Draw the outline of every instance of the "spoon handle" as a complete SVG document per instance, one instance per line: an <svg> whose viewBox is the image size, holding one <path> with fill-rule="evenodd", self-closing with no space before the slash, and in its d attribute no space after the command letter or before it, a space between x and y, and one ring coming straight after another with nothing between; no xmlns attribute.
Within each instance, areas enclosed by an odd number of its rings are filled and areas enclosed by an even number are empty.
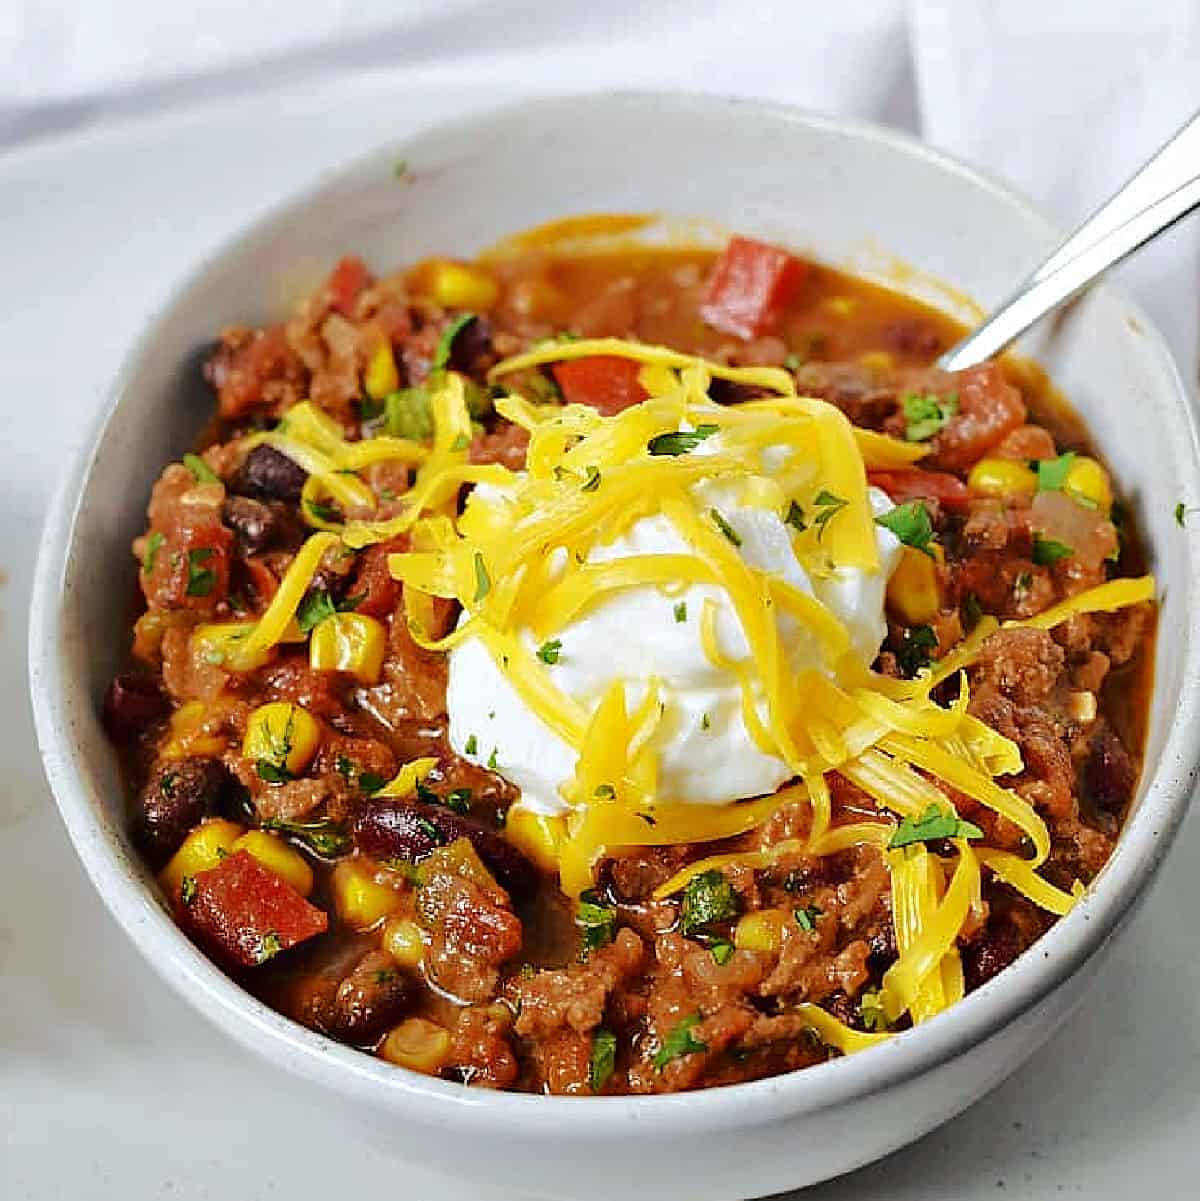
<svg viewBox="0 0 1200 1201"><path fill-rule="evenodd" d="M959 370L995 356L1043 316L1081 291L1096 277L1200 205L1200 113L1195 115L1105 204L1058 247L1055 252L1024 280L1017 290L974 331L940 357L937 365L948 370Z"/></svg>

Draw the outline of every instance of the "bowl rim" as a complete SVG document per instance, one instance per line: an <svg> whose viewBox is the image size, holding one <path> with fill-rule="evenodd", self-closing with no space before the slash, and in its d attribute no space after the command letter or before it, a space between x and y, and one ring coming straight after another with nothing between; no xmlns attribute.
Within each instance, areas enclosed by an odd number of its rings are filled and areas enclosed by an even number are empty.
<svg viewBox="0 0 1200 1201"><path fill-rule="evenodd" d="M32 590L28 648L32 708L46 776L71 839L104 904L157 973L195 1008L247 1046L303 1077L386 1109L404 1111L430 1124L452 1119L479 1133L520 1121L533 1109L560 1134L586 1137L621 1136L634 1119L656 1130L694 1133L801 1115L898 1086L984 1041L1043 1000L1097 952L1131 910L1154 876L1184 816L1200 766L1200 737L1190 735L1200 711L1200 641L1187 637L1178 710L1137 812L1126 822L1116 851L1082 902L1039 939L1038 949L931 1021L863 1052L762 1080L675 1094L573 1098L473 1089L401 1069L300 1026L245 992L187 939L152 894L143 871L121 854L88 799L89 787L75 751L70 711L81 685L70 678L60 636L64 574L99 442L164 317L184 303L194 284L329 186L368 162L412 154L426 140L455 133L483 137L509 123L554 108L643 106L654 112L666 104L702 119L706 112L742 110L753 118L841 133L917 159L989 193L1021 215L1033 234L1050 240L1059 232L1027 199L996 178L908 134L867 121L814 113L781 103L693 92L632 90L540 96L427 126L370 150L295 190L199 258L159 304L126 355L51 503L42 533ZM1184 383L1161 333L1137 306L1120 296L1121 305L1136 318L1171 388L1164 388L1155 417L1168 424L1177 461L1200 476L1200 440ZM1185 538L1186 578L1193 595L1200 595L1200 556Z"/></svg>

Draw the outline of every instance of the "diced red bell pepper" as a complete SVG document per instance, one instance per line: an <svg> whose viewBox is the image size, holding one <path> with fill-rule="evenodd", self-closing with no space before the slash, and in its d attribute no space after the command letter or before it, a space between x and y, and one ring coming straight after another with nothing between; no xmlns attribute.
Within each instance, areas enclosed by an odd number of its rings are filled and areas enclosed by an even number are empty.
<svg viewBox="0 0 1200 1201"><path fill-rule="evenodd" d="M348 256L341 259L330 276L327 285L331 306L345 316L350 316L356 299L367 283L368 273L364 262L356 256Z"/></svg>
<svg viewBox="0 0 1200 1201"><path fill-rule="evenodd" d="M934 500L949 508L962 508L968 503L969 493L965 484L955 476L948 473L912 469L891 471L873 470L868 472L869 483L885 492L897 505L915 499Z"/></svg>
<svg viewBox="0 0 1200 1201"><path fill-rule="evenodd" d="M781 248L742 237L733 237L716 263L708 279L700 307L700 316L709 326L744 339L757 337L769 331L776 323L782 309L795 297L808 272L807 264Z"/></svg>
<svg viewBox="0 0 1200 1201"><path fill-rule="evenodd" d="M636 361L615 356L594 356L557 363L550 369L567 403L587 405L604 415L611 416L647 399L648 394L637 379L642 365Z"/></svg>
<svg viewBox="0 0 1200 1201"><path fill-rule="evenodd" d="M180 902L181 922L198 941L223 961L243 967L255 966L327 929L328 917L246 851L237 851L209 870L196 874L190 891L186 886Z"/></svg>

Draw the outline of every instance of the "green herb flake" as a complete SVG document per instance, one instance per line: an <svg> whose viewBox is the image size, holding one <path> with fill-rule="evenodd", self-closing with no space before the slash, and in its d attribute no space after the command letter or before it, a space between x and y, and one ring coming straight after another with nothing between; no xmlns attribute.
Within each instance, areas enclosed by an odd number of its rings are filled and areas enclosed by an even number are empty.
<svg viewBox="0 0 1200 1201"><path fill-rule="evenodd" d="M389 393L384 400L385 430L388 435L405 438L419 442L431 440L435 431L429 393L425 387L412 387Z"/></svg>
<svg viewBox="0 0 1200 1201"><path fill-rule="evenodd" d="M616 793L614 786L603 782L594 789L593 796L596 799L615 799Z"/></svg>
<svg viewBox="0 0 1200 1201"><path fill-rule="evenodd" d="M660 434L651 439L648 444L649 453L653 456L678 456L689 453L708 438L717 433L720 428L715 424L700 424L694 430Z"/></svg>
<svg viewBox="0 0 1200 1201"><path fill-rule="evenodd" d="M498 762L497 758L498 752L498 748L494 747L490 754L486 764L487 768L492 771L498 771Z"/></svg>
<svg viewBox="0 0 1200 1201"><path fill-rule="evenodd" d="M331 505L305 498L303 503L307 511L313 518L330 523L337 523L342 521L342 515L339 509Z"/></svg>
<svg viewBox="0 0 1200 1201"><path fill-rule="evenodd" d="M477 320L477 315L472 312L464 312L454 319L444 330L439 338L432 363L432 369L437 370L443 370L447 368L450 362L454 341L466 326Z"/></svg>
<svg viewBox="0 0 1200 1201"><path fill-rule="evenodd" d="M478 741L475 734L470 734L464 745L464 753L468 755L473 755L477 754L478 748Z"/></svg>
<svg viewBox="0 0 1200 1201"><path fill-rule="evenodd" d="M816 931L816 921L823 911L817 906L808 905L794 910L794 916L797 923L804 931L811 933Z"/></svg>
<svg viewBox="0 0 1200 1201"><path fill-rule="evenodd" d="M902 672L907 678L911 678L921 670L929 666L938 647L937 637L931 626L919 625L908 630L895 653Z"/></svg>
<svg viewBox="0 0 1200 1201"><path fill-rule="evenodd" d="M355 402L360 422L365 423L373 421L382 415L384 411L384 403L382 399L376 399L369 397L364 397Z"/></svg>
<svg viewBox="0 0 1200 1201"><path fill-rule="evenodd" d="M1174 517L1176 522L1179 527L1183 528L1185 524L1185 518L1187 511L1185 503L1181 501L1176 504L1174 511ZM149 560L149 551L148 553L148 562Z"/></svg>
<svg viewBox="0 0 1200 1201"><path fill-rule="evenodd" d="M266 759L258 759L255 764L256 772L260 778L266 782L276 784L286 783L292 779L291 773L281 766Z"/></svg>
<svg viewBox="0 0 1200 1201"><path fill-rule="evenodd" d="M190 905L195 898L197 887L194 876L186 874L181 877L181 900L184 905Z"/></svg>
<svg viewBox="0 0 1200 1201"><path fill-rule="evenodd" d="M1051 566L1063 559L1071 557L1074 553L1073 548L1061 542L1044 537L1036 532L1033 537L1032 558L1034 563L1040 566Z"/></svg>
<svg viewBox="0 0 1200 1201"><path fill-rule="evenodd" d="M427 838L435 845L441 845L443 840L441 832L437 826L426 817L421 816L417 818L416 825Z"/></svg>
<svg viewBox="0 0 1200 1201"><path fill-rule="evenodd" d="M593 1033L589 1065L589 1087L593 1093L599 1093L614 1072L617 1043L616 1035L609 1029L598 1026Z"/></svg>
<svg viewBox="0 0 1200 1201"><path fill-rule="evenodd" d="M476 590L473 603L478 604L489 594L491 587L491 580L481 553L475 551L474 558L474 564L476 584Z"/></svg>
<svg viewBox="0 0 1200 1201"><path fill-rule="evenodd" d="M817 495L814 501L814 505L818 511L815 516L814 523L818 530L818 542L822 540L831 519L847 506L848 501L823 488Z"/></svg>
<svg viewBox="0 0 1200 1201"><path fill-rule="evenodd" d="M859 1004L859 1012L863 1023L870 1032L885 1033L891 1028L886 1016L879 990L867 990L862 993Z"/></svg>
<svg viewBox="0 0 1200 1201"><path fill-rule="evenodd" d="M983 617L983 611L979 600L974 592L969 592L964 596L961 606L961 613L965 632L971 632Z"/></svg>
<svg viewBox="0 0 1200 1201"><path fill-rule="evenodd" d="M166 538L161 531L156 530L149 533L146 540L145 553L143 564L143 573L148 576L153 572L158 552ZM1182 520L1177 514L1177 518L1182 526Z"/></svg>
<svg viewBox="0 0 1200 1201"><path fill-rule="evenodd" d="M305 634L310 633L317 625L336 614L337 609L328 593L322 590L310 590L303 598L297 610L296 619L299 630Z"/></svg>
<svg viewBox="0 0 1200 1201"><path fill-rule="evenodd" d="M933 558L933 551L929 548L933 537L933 528L928 509L922 500L913 500L896 506L888 512L875 519L877 524L889 530L902 543Z"/></svg>
<svg viewBox="0 0 1200 1201"><path fill-rule="evenodd" d="M788 509L784 518L785 523L791 526L798 532L804 532L808 527L803 508L794 500L790 501Z"/></svg>
<svg viewBox="0 0 1200 1201"><path fill-rule="evenodd" d="M453 812L463 816L467 815L471 809L472 792L471 788L463 787L451 791L444 797L444 805Z"/></svg>
<svg viewBox="0 0 1200 1201"><path fill-rule="evenodd" d="M710 951L714 961L719 967L727 964L734 954L735 947L733 943L726 939L718 939L711 944Z"/></svg>
<svg viewBox="0 0 1200 1201"><path fill-rule="evenodd" d="M589 891L582 894L577 904L576 923L581 929L582 943L584 954L611 943L615 935L617 914L615 908L604 904L594 892Z"/></svg>
<svg viewBox="0 0 1200 1201"><path fill-rule="evenodd" d="M697 1013L683 1019L668 1032L652 1061L655 1070L661 1072L668 1063L687 1054L706 1051L707 1044L693 1036L692 1031L701 1021L701 1015Z"/></svg>
<svg viewBox="0 0 1200 1201"><path fill-rule="evenodd" d="M273 930L269 930L262 937L256 961L261 964L266 962L278 954L283 949L279 934Z"/></svg>
<svg viewBox="0 0 1200 1201"><path fill-rule="evenodd" d="M215 570L202 566L211 559L215 552L210 546L190 549L187 553L187 563L188 579L185 595L195 597L208 597L211 593L216 580Z"/></svg>
<svg viewBox="0 0 1200 1201"><path fill-rule="evenodd" d="M201 457L193 453L188 453L183 456L183 464L191 473L198 483L221 483L220 478Z"/></svg>
<svg viewBox="0 0 1200 1201"><path fill-rule="evenodd" d="M786 355L783 361L783 367L792 372L799 370L803 364L803 360L801 356L795 352L791 352Z"/></svg>
<svg viewBox="0 0 1200 1201"><path fill-rule="evenodd" d="M455 439L450 448L453 451L462 451L468 449L470 445L470 438L465 434L460 433Z"/></svg>
<svg viewBox="0 0 1200 1201"><path fill-rule="evenodd" d="M601 481L601 474L599 470L596 466L589 466L587 470L587 476L585 482L580 486L582 492L594 492L599 488Z"/></svg>
<svg viewBox="0 0 1200 1201"><path fill-rule="evenodd" d="M739 548L742 544L742 539L729 523L719 510L714 507L709 509L709 516L717 527L732 545Z"/></svg>
<svg viewBox="0 0 1200 1201"><path fill-rule="evenodd" d="M951 838L976 839L984 837L982 830L972 823L960 819L950 811L932 803L919 818L905 817L899 824L888 845L891 850L927 841Z"/></svg>
<svg viewBox="0 0 1200 1201"><path fill-rule="evenodd" d="M702 714L701 721L701 729L704 731L708 731L711 727L711 720L709 714L706 712Z"/></svg>
<svg viewBox="0 0 1200 1201"><path fill-rule="evenodd" d="M370 795L380 790L387 782L384 776L373 772L361 772L358 777L358 787L366 794Z"/></svg>
<svg viewBox="0 0 1200 1201"><path fill-rule="evenodd" d="M686 937L701 932L713 924L731 919L738 914L738 896L723 873L716 869L709 869L690 878L684 890L681 915L681 931Z"/></svg>
<svg viewBox="0 0 1200 1201"><path fill-rule="evenodd" d="M353 764L351 760L343 754L338 754L335 759L335 769L338 774L342 776L345 780L349 781L353 768Z"/></svg>
<svg viewBox="0 0 1200 1201"><path fill-rule="evenodd" d="M1067 452L1054 459L1036 461L1032 465L1037 477L1037 491L1062 491L1076 458L1075 452Z"/></svg>
<svg viewBox="0 0 1200 1201"><path fill-rule="evenodd" d="M352 839L344 823L328 817L311 821L290 821L282 819L267 819L260 822L263 830L273 830L295 838L320 857L331 859L345 854L351 849ZM343 774L339 766L339 774Z"/></svg>
<svg viewBox="0 0 1200 1201"><path fill-rule="evenodd" d="M541 645L536 653L538 659L549 665L553 665L559 662L562 644L560 639L551 639Z"/></svg>
<svg viewBox="0 0 1200 1201"><path fill-rule="evenodd" d="M409 167L406 159L398 159L393 166L393 177L397 179L402 179L408 174Z"/></svg>
<svg viewBox="0 0 1200 1201"><path fill-rule="evenodd" d="M902 397L903 414L906 422L905 437L908 442L919 442L928 440L941 430L958 411L958 397L952 394L944 399L931 395L921 395L909 393Z"/></svg>
<svg viewBox="0 0 1200 1201"><path fill-rule="evenodd" d="M676 623L686 623L687 619L687 603L682 601L675 604L673 609L674 619Z"/></svg>

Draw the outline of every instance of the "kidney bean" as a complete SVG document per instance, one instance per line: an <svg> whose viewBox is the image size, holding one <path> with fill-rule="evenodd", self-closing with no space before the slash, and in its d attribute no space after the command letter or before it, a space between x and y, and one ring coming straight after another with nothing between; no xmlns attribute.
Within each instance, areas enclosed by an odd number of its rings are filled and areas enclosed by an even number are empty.
<svg viewBox="0 0 1200 1201"><path fill-rule="evenodd" d="M236 494L262 499L272 499L293 502L299 502L301 491L307 479L307 473L284 454L266 444L253 447L229 482L229 489Z"/></svg>
<svg viewBox="0 0 1200 1201"><path fill-rule="evenodd" d="M1084 772L1085 789L1093 803L1102 810L1119 816L1131 799L1137 780L1137 771L1128 753L1115 733L1105 724L1093 739Z"/></svg>
<svg viewBox="0 0 1200 1201"><path fill-rule="evenodd" d="M354 821L355 844L366 853L381 858L399 858L415 861L427 855L436 847L464 838L470 841L480 858L507 891L518 895L530 892L536 879L535 870L523 853L496 832L474 819L457 814L441 806L423 802L378 798L369 802Z"/></svg>
<svg viewBox="0 0 1200 1201"><path fill-rule="evenodd" d="M226 498L222 510L222 520L236 535L241 549L249 554L270 549L289 549L299 545L304 536L304 528L292 510L277 501L269 503L244 496L234 496Z"/></svg>
<svg viewBox="0 0 1200 1201"><path fill-rule="evenodd" d="M165 862L178 848L190 830L205 818L217 812L224 789L233 778L220 760L198 757L190 757L166 762L154 771L140 794L135 822L135 835L149 857L157 863Z"/></svg>
<svg viewBox="0 0 1200 1201"><path fill-rule="evenodd" d="M167 714L170 704L159 679L153 676L131 673L124 673L116 676L107 690L103 704L102 719L110 736L119 741L131 740L139 735L152 723Z"/></svg>

